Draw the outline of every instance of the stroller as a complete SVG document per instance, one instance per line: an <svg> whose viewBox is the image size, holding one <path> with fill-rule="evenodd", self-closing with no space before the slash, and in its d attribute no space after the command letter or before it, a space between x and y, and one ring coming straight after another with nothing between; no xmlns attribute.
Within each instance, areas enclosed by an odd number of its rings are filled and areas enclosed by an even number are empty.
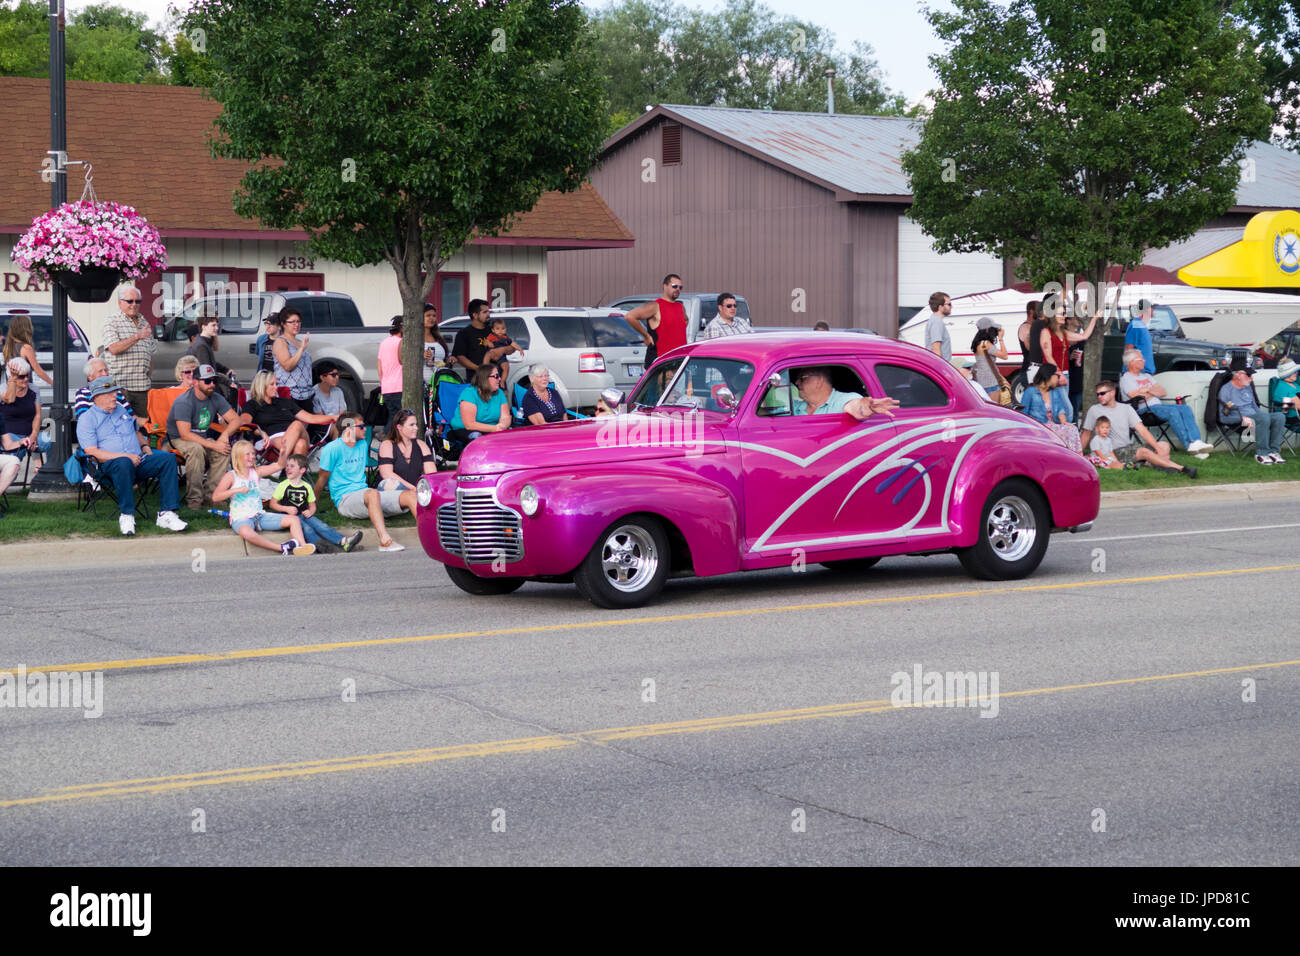
<svg viewBox="0 0 1300 956"><path fill-rule="evenodd" d="M434 453L439 470L454 470L464 446L464 442L458 442L450 438L455 405L466 384L455 372L448 368L439 368L425 388L425 418L426 424L425 439Z"/></svg>

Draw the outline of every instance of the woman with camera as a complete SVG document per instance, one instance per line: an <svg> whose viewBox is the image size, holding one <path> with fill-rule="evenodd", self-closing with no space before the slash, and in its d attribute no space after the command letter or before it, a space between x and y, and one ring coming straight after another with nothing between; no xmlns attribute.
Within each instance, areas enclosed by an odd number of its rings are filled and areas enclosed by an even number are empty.
<svg viewBox="0 0 1300 956"><path fill-rule="evenodd" d="M1003 329L986 316L977 320L977 332L972 342L971 349L975 359L973 370L973 378L984 390L991 401L999 401L999 393L1006 382L994 362L994 358L1006 360L1010 357L1005 346ZM1008 399L1010 394L1008 386Z"/></svg>

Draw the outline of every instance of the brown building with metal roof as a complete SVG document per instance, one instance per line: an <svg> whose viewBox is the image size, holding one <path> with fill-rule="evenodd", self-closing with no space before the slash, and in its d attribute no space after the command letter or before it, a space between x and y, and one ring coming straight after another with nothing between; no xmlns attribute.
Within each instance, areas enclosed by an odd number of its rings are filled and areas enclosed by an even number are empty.
<svg viewBox="0 0 1300 956"><path fill-rule="evenodd" d="M756 325L811 325L820 319L840 327L865 327L891 335L939 289L955 296L999 288L1015 281L1008 263L986 254L938 254L918 225L906 216L913 197L900 163L902 153L917 141L912 120L901 118L660 105L607 139L591 182L637 238L633 251L568 251L549 254L550 291L555 302L592 305L635 293L660 292L659 280L668 272L681 273L687 291L728 291L746 296ZM1237 225L1259 210L1300 206L1300 156L1261 142L1248 149L1236 206L1209 227Z"/></svg>

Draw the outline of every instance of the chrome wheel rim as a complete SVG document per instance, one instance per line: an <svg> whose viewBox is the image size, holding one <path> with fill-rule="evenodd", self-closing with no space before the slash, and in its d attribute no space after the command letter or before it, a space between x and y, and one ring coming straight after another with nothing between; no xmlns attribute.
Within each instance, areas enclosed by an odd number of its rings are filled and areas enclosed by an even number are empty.
<svg viewBox="0 0 1300 956"><path fill-rule="evenodd" d="M986 525L986 537L993 553L1003 561L1012 562L1022 559L1032 550L1038 534L1033 510L1022 497L1009 495L997 501L990 510Z"/></svg>
<svg viewBox="0 0 1300 956"><path fill-rule="evenodd" d="M653 537L643 528L633 525L618 527L608 535L601 546L602 572L606 581L614 588L622 592L630 593L640 590L655 576L659 563L659 556Z"/></svg>

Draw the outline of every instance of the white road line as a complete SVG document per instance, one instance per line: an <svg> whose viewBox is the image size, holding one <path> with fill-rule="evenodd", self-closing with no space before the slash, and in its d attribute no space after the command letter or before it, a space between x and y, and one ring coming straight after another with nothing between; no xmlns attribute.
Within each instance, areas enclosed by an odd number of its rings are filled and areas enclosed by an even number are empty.
<svg viewBox="0 0 1300 956"><path fill-rule="evenodd" d="M1263 526L1196 530L1107 537L1082 537L1075 535L1064 538L1063 542L1089 543L1145 539L1178 536L1231 533L1274 530L1288 528L1300 528L1300 523L1288 523Z"/></svg>

